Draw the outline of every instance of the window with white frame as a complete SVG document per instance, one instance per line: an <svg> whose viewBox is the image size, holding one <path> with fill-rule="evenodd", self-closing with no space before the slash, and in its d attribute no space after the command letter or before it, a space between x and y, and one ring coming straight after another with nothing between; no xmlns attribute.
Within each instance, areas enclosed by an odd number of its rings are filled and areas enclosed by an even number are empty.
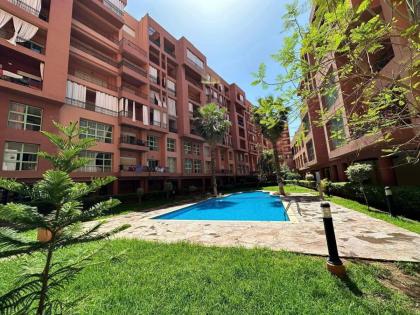
<svg viewBox="0 0 420 315"><path fill-rule="evenodd" d="M147 145L151 151L159 151L159 138L157 136L149 135L147 137Z"/></svg>
<svg viewBox="0 0 420 315"><path fill-rule="evenodd" d="M193 163L191 159L185 159L184 162L184 172L187 174L191 174L192 172Z"/></svg>
<svg viewBox="0 0 420 315"><path fill-rule="evenodd" d="M84 119L81 119L80 122L81 131L80 138L92 138L98 141L99 142L108 143L112 143L112 141L113 127L110 125Z"/></svg>
<svg viewBox="0 0 420 315"><path fill-rule="evenodd" d="M194 160L193 165L194 169L193 167L194 174L200 174L201 172L201 160Z"/></svg>
<svg viewBox="0 0 420 315"><path fill-rule="evenodd" d="M191 142L185 142L184 145L184 153L187 154L192 154L192 146Z"/></svg>
<svg viewBox="0 0 420 315"><path fill-rule="evenodd" d="M176 173L176 158L174 157L168 157L167 160L167 166L169 173Z"/></svg>
<svg viewBox="0 0 420 315"><path fill-rule="evenodd" d="M107 172L111 172L112 170L112 153L105 152L85 151L80 154L80 156L88 159L89 161L87 165L83 166L80 170L82 172L101 172L99 173Z"/></svg>
<svg viewBox="0 0 420 315"><path fill-rule="evenodd" d="M198 144L192 144L192 148L193 154L199 156L200 154L200 145Z"/></svg>
<svg viewBox="0 0 420 315"><path fill-rule="evenodd" d="M176 152L176 139L168 138L167 139L167 151L172 152Z"/></svg>
<svg viewBox="0 0 420 315"><path fill-rule="evenodd" d="M8 121L8 127L16 129L25 130L40 131L42 123L42 109L35 107L27 105L14 102L11 102L9 106Z"/></svg>
<svg viewBox="0 0 420 315"><path fill-rule="evenodd" d="M5 142L5 145L3 159L3 165L2 169L5 171L24 171L28 170L33 171L37 169L37 165L38 161L37 155L39 150L39 145L35 144L22 143L12 142Z"/></svg>

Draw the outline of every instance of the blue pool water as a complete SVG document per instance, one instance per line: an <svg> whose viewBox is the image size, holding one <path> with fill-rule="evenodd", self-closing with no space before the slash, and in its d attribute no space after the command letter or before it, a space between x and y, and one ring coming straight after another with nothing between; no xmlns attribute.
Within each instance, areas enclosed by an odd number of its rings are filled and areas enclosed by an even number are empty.
<svg viewBox="0 0 420 315"><path fill-rule="evenodd" d="M289 221L287 214L279 196L272 196L268 193L262 192L250 192L248 193L241 193L233 194L229 196L221 198L213 198L182 209L165 214L154 218L155 219L178 220L216 220L239 221Z"/></svg>

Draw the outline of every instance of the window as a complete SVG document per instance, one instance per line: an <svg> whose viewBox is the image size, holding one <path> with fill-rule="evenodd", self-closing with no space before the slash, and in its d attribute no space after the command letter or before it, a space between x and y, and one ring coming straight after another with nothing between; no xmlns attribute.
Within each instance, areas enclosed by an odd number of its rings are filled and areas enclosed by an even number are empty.
<svg viewBox="0 0 420 315"><path fill-rule="evenodd" d="M201 160L194 160L194 174L200 174L201 172Z"/></svg>
<svg viewBox="0 0 420 315"><path fill-rule="evenodd" d="M9 105L8 123L8 127L11 128L23 130L27 130L40 131L41 129L42 113L42 109L39 108L13 102Z"/></svg>
<svg viewBox="0 0 420 315"><path fill-rule="evenodd" d="M171 138L167 138L167 151L172 152L176 152L176 140Z"/></svg>
<svg viewBox="0 0 420 315"><path fill-rule="evenodd" d="M346 143L345 134L344 128L342 115L341 117L334 118L327 122L327 128L328 134L330 141L330 145L332 150L342 146Z"/></svg>
<svg viewBox="0 0 420 315"><path fill-rule="evenodd" d="M5 142L5 146L3 160L3 171L14 171L33 170L37 170L37 154L39 149L39 145L33 144L22 143L10 142Z"/></svg>
<svg viewBox="0 0 420 315"><path fill-rule="evenodd" d="M198 144L193 144L192 146L193 154L199 156L200 154L200 145Z"/></svg>
<svg viewBox="0 0 420 315"><path fill-rule="evenodd" d="M159 141L158 137L150 135L148 135L147 138L147 145L151 151L159 151Z"/></svg>
<svg viewBox="0 0 420 315"><path fill-rule="evenodd" d="M81 157L84 157L89 159L89 163L85 166L80 169L81 172L111 172L112 170L112 153L100 152L89 151L85 151L81 153Z"/></svg>
<svg viewBox="0 0 420 315"><path fill-rule="evenodd" d="M335 103L338 97L338 93L337 86L335 78L335 75L330 71L331 72L327 75L328 77L324 80L328 81L325 84L325 93L326 93L323 98L324 102L324 104L327 110L331 108Z"/></svg>
<svg viewBox="0 0 420 315"><path fill-rule="evenodd" d="M159 165L159 161L157 160L148 160L148 166L149 170L153 172L153 171L157 170L156 169Z"/></svg>
<svg viewBox="0 0 420 315"><path fill-rule="evenodd" d="M193 53L188 49L187 50L187 58L197 66L202 69L204 69L204 65L203 61L199 58Z"/></svg>
<svg viewBox="0 0 420 315"><path fill-rule="evenodd" d="M225 152L220 151L222 152L220 152L221 161L224 161L225 159Z"/></svg>
<svg viewBox="0 0 420 315"><path fill-rule="evenodd" d="M82 128L80 136L80 138L92 138L100 142L108 143L112 143L112 131L113 129L111 125L109 125L93 121L86 120L81 118L80 123L80 127Z"/></svg>
<svg viewBox="0 0 420 315"><path fill-rule="evenodd" d="M167 166L169 174L170 173L176 173L176 158L172 157L168 157L167 162Z"/></svg>
<svg viewBox="0 0 420 315"><path fill-rule="evenodd" d="M175 93L176 91L176 86L174 82L168 79L167 82L167 87L169 91L170 89L170 91Z"/></svg>
<svg viewBox="0 0 420 315"><path fill-rule="evenodd" d="M315 156L313 142L311 139L306 145L306 149L308 154L308 160L310 161L314 160Z"/></svg>
<svg viewBox="0 0 420 315"><path fill-rule="evenodd" d="M191 174L192 172L192 164L193 164L191 159L185 159L184 162L184 172L187 174Z"/></svg>
<svg viewBox="0 0 420 315"><path fill-rule="evenodd" d="M192 154L192 146L190 142L185 142L184 145L184 153L187 154Z"/></svg>

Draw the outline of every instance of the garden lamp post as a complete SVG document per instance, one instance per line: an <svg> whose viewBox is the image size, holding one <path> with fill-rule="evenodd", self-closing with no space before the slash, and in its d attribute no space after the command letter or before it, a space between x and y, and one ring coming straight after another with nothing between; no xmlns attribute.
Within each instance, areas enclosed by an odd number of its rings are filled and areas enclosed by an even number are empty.
<svg viewBox="0 0 420 315"><path fill-rule="evenodd" d="M343 277L347 274L344 266L342 262L339 257L332 218L330 204L327 202L322 202L321 207L326 238L328 250L327 269L329 272L339 277Z"/></svg>
<svg viewBox="0 0 420 315"><path fill-rule="evenodd" d="M388 186L386 186L385 189L385 195L388 208L389 212L391 216L395 216L396 214L395 208L392 191L390 187Z"/></svg>

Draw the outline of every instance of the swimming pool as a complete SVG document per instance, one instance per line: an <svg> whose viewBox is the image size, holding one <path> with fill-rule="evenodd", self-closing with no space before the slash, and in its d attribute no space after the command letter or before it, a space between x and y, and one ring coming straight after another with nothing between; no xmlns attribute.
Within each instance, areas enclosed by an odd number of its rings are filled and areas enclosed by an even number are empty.
<svg viewBox="0 0 420 315"><path fill-rule="evenodd" d="M230 195L226 197L218 198L213 198L179 210L175 211L153 218L162 220L215 220L238 221L289 221L287 213L279 196L272 196L268 193L262 192L249 192L245 193L238 193Z"/></svg>

